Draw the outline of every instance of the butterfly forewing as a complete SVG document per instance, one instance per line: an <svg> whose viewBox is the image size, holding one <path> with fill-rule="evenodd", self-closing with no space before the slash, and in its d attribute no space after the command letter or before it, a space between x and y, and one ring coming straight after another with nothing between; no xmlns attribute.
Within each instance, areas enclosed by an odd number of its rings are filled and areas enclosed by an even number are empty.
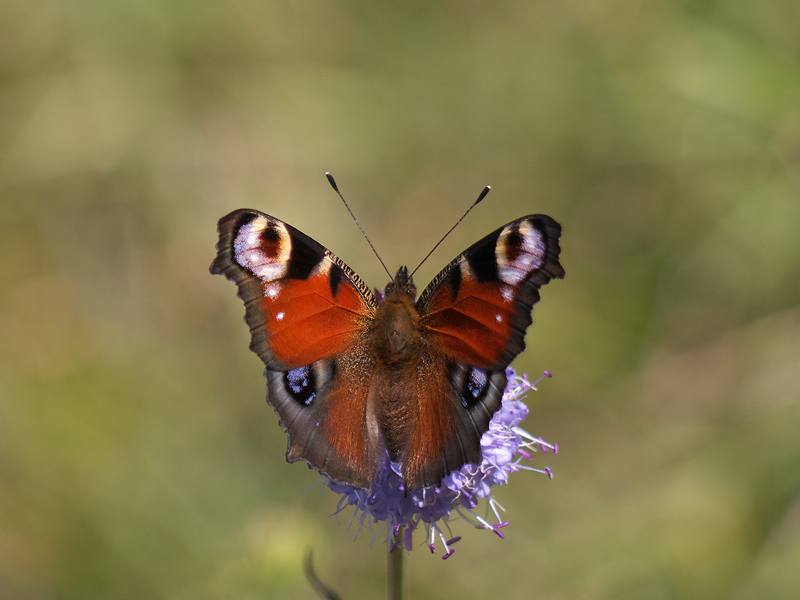
<svg viewBox="0 0 800 600"><path fill-rule="evenodd" d="M554 278L562 278L565 272L558 261L560 226L550 217L543 215L531 215L512 222L496 230L469 248L446 267L428 286L417 303L422 325L441 344L442 350L461 362L492 371L504 369L524 348L524 334L531 321L531 308L539 299L539 288Z"/></svg>
<svg viewBox="0 0 800 600"><path fill-rule="evenodd" d="M373 294L348 266L318 243L286 223L257 211L240 209L222 218L218 226L220 238L217 257L211 267L211 272L222 274L237 283L239 294L246 306L246 319L252 334L251 347L271 370L287 370L304 366L321 359L333 356L349 348L371 318L377 302Z"/></svg>

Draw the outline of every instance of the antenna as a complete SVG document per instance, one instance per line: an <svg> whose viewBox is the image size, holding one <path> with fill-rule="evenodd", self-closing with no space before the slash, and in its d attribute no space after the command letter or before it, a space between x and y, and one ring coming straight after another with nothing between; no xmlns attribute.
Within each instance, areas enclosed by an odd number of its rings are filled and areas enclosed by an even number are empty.
<svg viewBox="0 0 800 600"><path fill-rule="evenodd" d="M486 186L482 191L476 200L466 211L462 216L430 251L416 268L414 269L409 277L413 277L413 275L431 255L453 230L460 224L470 211L484 199L489 192L491 188L490 186Z"/></svg>
<svg viewBox="0 0 800 600"><path fill-rule="evenodd" d="M336 183L332 175L328 172L325 173L328 182L339 196L342 201L361 232L364 236L370 247L391 280L395 279L388 270L366 234L344 198L340 192Z"/></svg>

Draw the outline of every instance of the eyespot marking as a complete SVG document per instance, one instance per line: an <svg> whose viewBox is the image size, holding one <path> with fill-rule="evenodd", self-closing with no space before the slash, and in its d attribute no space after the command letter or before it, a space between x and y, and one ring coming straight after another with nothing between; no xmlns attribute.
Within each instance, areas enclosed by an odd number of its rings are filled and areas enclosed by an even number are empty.
<svg viewBox="0 0 800 600"><path fill-rule="evenodd" d="M475 367L470 367L468 371L461 387L460 393L462 404L465 408L469 408L473 406L485 397L490 387L491 372Z"/></svg>
<svg viewBox="0 0 800 600"><path fill-rule="evenodd" d="M235 262L265 283L277 280L285 276L287 269L287 264L291 251L291 243L289 235L283 223L270 219L263 215L259 215L250 221L243 224L236 233L233 244L234 258Z"/></svg>
<svg viewBox="0 0 800 600"><path fill-rule="evenodd" d="M287 390L294 400L301 404L308 406L313 402L317 389L316 375L313 369L308 366L305 366L287 371L284 375L284 383Z"/></svg>
<svg viewBox="0 0 800 600"><path fill-rule="evenodd" d="M519 284L533 271L542 266L546 249L542 233L527 220L507 226L501 231L496 248L496 258L499 269L499 279L510 286L515 286Z"/></svg>

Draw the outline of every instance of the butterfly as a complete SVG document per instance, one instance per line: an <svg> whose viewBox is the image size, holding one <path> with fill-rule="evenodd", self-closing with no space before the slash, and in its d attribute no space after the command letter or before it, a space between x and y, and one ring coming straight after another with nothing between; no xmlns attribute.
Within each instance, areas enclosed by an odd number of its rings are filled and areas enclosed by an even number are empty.
<svg viewBox="0 0 800 600"><path fill-rule="evenodd" d="M246 309L245 320L251 332L251 348L266 364L267 397L288 437L287 461L302 460L338 483L368 490L386 456L402 465L402 477L406 490L439 484L443 477L469 463L481 463L480 439L500 403L507 382L505 368L525 348L524 337L541 286L565 274L559 261L561 225L548 216L539 214L522 217L492 232L461 253L434 278L418 299L408 267L401 267L382 292L373 293L355 272L325 247L285 222L256 210L238 209L219 219L217 254L209 270L235 282Z"/></svg>

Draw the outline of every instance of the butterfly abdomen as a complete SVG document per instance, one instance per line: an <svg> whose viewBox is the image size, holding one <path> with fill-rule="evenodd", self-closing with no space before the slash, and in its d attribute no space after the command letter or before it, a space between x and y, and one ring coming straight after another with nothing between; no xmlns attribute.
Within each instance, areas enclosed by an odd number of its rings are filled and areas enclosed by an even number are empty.
<svg viewBox="0 0 800 600"><path fill-rule="evenodd" d="M417 393L414 384L423 342L419 326L419 315L414 305L413 299L396 280L389 284L376 312L370 339L371 353L375 360L375 367L371 389L378 419L380 435L392 461L400 461L414 426L415 404Z"/></svg>

